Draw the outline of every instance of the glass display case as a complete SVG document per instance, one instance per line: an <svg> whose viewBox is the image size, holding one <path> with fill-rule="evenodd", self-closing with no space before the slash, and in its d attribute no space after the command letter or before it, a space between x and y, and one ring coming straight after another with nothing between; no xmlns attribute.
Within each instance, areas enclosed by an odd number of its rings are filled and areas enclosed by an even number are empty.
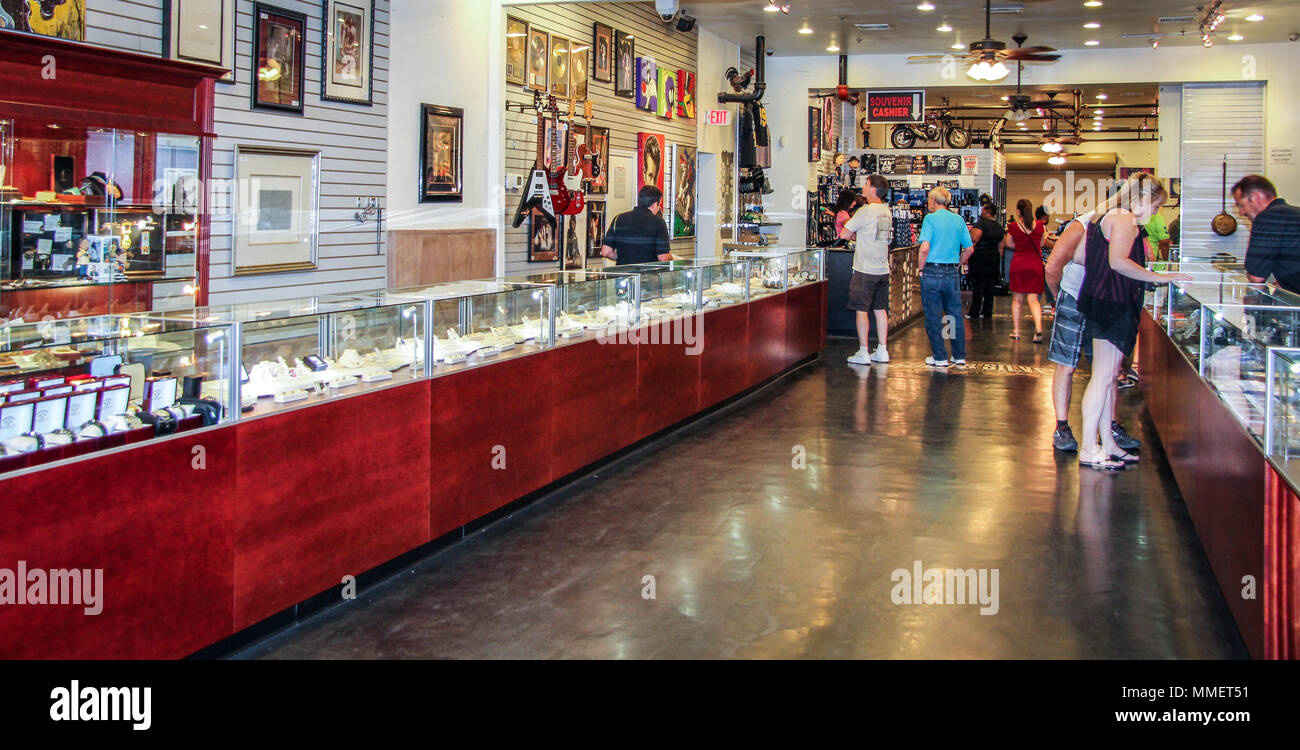
<svg viewBox="0 0 1300 750"><path fill-rule="evenodd" d="M427 302L430 319L425 326L434 333L428 355L434 364L430 374L437 375L501 359L536 352L553 345L552 332L555 328L554 286L532 283L482 280L444 283L378 292L375 297L383 303L418 301Z"/></svg>
<svg viewBox="0 0 1300 750"><path fill-rule="evenodd" d="M1174 342L1199 371L1202 347L1202 310L1207 305L1232 307L1245 305L1279 307L1300 306L1300 297L1267 284L1241 283L1234 281L1216 283L1211 275L1200 277L1193 272L1194 280L1161 285L1147 295L1147 310L1165 329Z"/></svg>
<svg viewBox="0 0 1300 750"><path fill-rule="evenodd" d="M1300 347L1275 347L1270 349L1266 372L1267 391L1269 396L1265 406L1265 449L1268 455L1275 457L1293 478L1300 474L1300 464L1292 467L1291 463L1300 459Z"/></svg>
<svg viewBox="0 0 1300 750"><path fill-rule="evenodd" d="M701 308L702 300L701 273L691 261L664 261L646 264L618 265L619 272L639 275L640 297L640 322L650 322L693 314Z"/></svg>
<svg viewBox="0 0 1300 750"><path fill-rule="evenodd" d="M697 260L693 261L700 274L702 305L704 309L729 306L748 302L748 290L749 269L747 260L731 259L729 260Z"/></svg>
<svg viewBox="0 0 1300 750"><path fill-rule="evenodd" d="M738 251L731 253L732 259L749 261L749 296L754 298L786 290L790 288L818 282L825 278L825 250L818 248L773 248L760 251Z"/></svg>
<svg viewBox="0 0 1300 750"><path fill-rule="evenodd" d="M151 315L103 315L0 326L0 471L84 453L149 438L231 419L234 393L211 386L226 382L238 366L234 327L226 323L168 319Z"/></svg>
<svg viewBox="0 0 1300 750"><path fill-rule="evenodd" d="M114 313L192 308L197 285L201 160L200 137L83 126L41 120L0 118L0 320L23 321Z"/></svg>
<svg viewBox="0 0 1300 750"><path fill-rule="evenodd" d="M622 272L619 266L606 270L559 271L506 278L497 280L507 283L543 284L554 286L555 339L557 343L609 334L636 324L640 319L640 274Z"/></svg>
<svg viewBox="0 0 1300 750"><path fill-rule="evenodd" d="M422 377L427 356L424 332L428 314L424 300L386 300L373 293L351 296L327 296L202 308L195 311L166 314L171 319L184 319L192 315L197 321L233 324L238 347L238 383L223 381L204 384L209 392L229 391L237 395L243 413L253 416L406 382Z"/></svg>

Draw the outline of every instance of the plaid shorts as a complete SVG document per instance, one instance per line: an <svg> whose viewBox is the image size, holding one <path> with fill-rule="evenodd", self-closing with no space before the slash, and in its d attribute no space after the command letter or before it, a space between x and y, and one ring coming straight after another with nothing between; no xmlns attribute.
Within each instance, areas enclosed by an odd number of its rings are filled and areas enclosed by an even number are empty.
<svg viewBox="0 0 1300 750"><path fill-rule="evenodd" d="M1090 362L1092 358L1092 337L1088 329L1087 319L1077 310L1077 299L1063 289L1058 297L1049 347L1048 358L1053 363L1072 368L1078 368L1081 353L1086 353Z"/></svg>

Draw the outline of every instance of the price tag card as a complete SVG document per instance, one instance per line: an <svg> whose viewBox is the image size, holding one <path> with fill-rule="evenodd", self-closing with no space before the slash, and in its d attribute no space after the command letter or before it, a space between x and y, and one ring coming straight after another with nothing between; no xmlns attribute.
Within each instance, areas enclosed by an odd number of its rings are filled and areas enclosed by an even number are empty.
<svg viewBox="0 0 1300 750"><path fill-rule="evenodd" d="M104 388L100 392L100 400L97 414L97 418L102 421L112 417L126 413L128 404L130 391L129 387Z"/></svg>

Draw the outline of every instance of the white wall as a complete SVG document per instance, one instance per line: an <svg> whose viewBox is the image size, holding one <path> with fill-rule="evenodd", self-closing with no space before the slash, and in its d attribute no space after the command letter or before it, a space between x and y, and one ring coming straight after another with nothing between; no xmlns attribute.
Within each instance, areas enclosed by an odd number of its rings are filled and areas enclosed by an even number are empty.
<svg viewBox="0 0 1300 750"><path fill-rule="evenodd" d="M723 74L728 67L740 67L740 50L738 45L702 28L698 34L697 115L697 141L700 154L714 154L719 156L711 160L715 168L713 178L706 180L702 174L697 188L702 191L707 184L714 186L714 205L721 208L723 199L722 193L724 162L720 155L724 152L736 152L736 124L739 106L735 104L718 104L715 95L725 87ZM723 240L720 231L720 221L716 217L712 223L701 222L701 227L707 225L713 227L709 237L699 236L697 254L704 256L721 256ZM707 125L706 113L713 109L726 109L732 112L732 124L728 126ZM735 186L735 168L733 159L731 185ZM701 207L705 203L701 193Z"/></svg>
<svg viewBox="0 0 1300 750"><path fill-rule="evenodd" d="M388 229L474 228L493 227L500 229L501 186L504 174L501 155L503 83L503 50L504 18L496 0L392 0L391 45L392 49L388 141ZM464 203L419 203L417 192L422 102L465 109L464 136ZM501 240L498 230L498 267Z"/></svg>
<svg viewBox="0 0 1300 750"><path fill-rule="evenodd" d="M1065 50L1059 63L1033 68L1030 76L1032 84L1145 83L1174 83L1188 81L1214 81L1267 80L1265 147L1300 145L1300 75L1296 74L1300 45L1292 43L1219 45L1207 50L1201 47L1163 47L1159 49L1089 50ZM780 240L784 243L803 243L805 212L790 201L794 187L801 190L807 176L806 110L808 89L834 86L838 77L838 56L829 54L818 57L775 57L768 59L768 116L774 140L785 135L786 145L773 147L773 167L768 173L776 193L768 198L768 214L786 224ZM907 64L905 55L854 55L849 58L849 84L854 87L898 88L936 86L973 85L958 66L956 78L945 78L943 64ZM1265 168L1283 196L1300 201L1300 165ZM1183 192L1205 190L1219 193L1220 185L1184 185ZM1006 82L996 88L1004 91Z"/></svg>

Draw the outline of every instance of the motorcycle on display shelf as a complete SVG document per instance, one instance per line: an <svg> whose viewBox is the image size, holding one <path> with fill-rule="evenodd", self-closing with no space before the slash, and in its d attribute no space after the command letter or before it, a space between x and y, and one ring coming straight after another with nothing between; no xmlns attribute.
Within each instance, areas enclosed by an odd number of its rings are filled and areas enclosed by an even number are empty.
<svg viewBox="0 0 1300 750"><path fill-rule="evenodd" d="M926 112L924 122L920 124L906 123L895 125L891 131L890 139L893 146L898 149L912 149L918 140L934 142L943 139L950 148L959 149L969 148L971 141L971 132L957 123L948 112L932 112Z"/></svg>

